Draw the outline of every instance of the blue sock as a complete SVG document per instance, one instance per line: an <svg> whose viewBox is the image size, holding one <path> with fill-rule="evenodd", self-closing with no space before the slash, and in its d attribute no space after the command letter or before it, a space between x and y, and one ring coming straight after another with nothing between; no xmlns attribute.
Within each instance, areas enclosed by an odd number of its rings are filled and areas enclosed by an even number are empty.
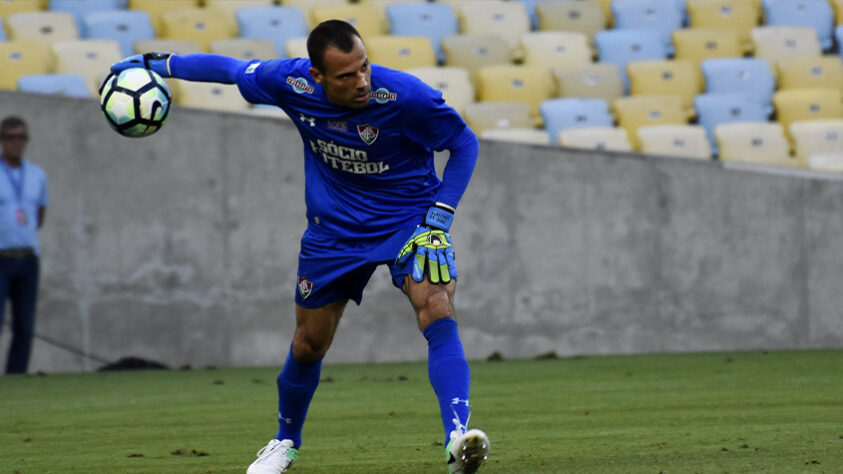
<svg viewBox="0 0 843 474"><path fill-rule="evenodd" d="M297 449L301 444L302 430L310 402L319 383L320 378L322 361L309 364L299 364L293 356L292 345L283 368L277 379L278 395L278 407L279 429L276 438L280 440L291 439Z"/></svg>
<svg viewBox="0 0 843 474"><path fill-rule="evenodd" d="M470 371L459 336L456 319L444 318L434 322L425 329L424 334L429 346L428 359L428 366L429 378L440 405L440 412L445 432L445 443L449 442L449 433L454 430L466 431L470 414L469 395Z"/></svg>

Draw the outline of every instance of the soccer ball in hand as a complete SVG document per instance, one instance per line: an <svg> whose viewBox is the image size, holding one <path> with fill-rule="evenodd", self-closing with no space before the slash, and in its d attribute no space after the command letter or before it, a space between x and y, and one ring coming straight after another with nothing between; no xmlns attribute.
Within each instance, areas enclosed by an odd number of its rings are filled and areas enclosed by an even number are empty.
<svg viewBox="0 0 843 474"><path fill-rule="evenodd" d="M142 68L131 68L123 71L116 75L111 73L104 81L100 88L101 108L109 125L120 134L124 136L137 138L152 135L163 127L169 114L171 106L171 95L168 87L161 77L153 71Z"/></svg>

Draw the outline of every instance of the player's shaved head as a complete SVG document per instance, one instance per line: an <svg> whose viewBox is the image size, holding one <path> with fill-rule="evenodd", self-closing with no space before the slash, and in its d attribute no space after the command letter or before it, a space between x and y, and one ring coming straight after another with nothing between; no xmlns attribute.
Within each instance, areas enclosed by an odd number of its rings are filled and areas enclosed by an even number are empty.
<svg viewBox="0 0 843 474"><path fill-rule="evenodd" d="M351 52L355 45L354 37L362 38L357 30L350 24L344 21L338 20L329 20L321 23L314 28L308 36L307 47L309 57L313 66L323 72L325 71L324 58L326 49L333 47L345 53Z"/></svg>

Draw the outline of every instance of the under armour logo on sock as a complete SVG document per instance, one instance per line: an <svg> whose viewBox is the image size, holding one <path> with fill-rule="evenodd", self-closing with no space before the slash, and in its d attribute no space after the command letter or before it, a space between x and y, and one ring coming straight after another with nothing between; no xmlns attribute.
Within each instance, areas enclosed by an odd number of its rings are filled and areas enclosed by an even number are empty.
<svg viewBox="0 0 843 474"><path fill-rule="evenodd" d="M282 413L280 412L278 412L278 416L279 422L283 422L287 424L291 424L293 423L293 419L288 417L284 417Z"/></svg>

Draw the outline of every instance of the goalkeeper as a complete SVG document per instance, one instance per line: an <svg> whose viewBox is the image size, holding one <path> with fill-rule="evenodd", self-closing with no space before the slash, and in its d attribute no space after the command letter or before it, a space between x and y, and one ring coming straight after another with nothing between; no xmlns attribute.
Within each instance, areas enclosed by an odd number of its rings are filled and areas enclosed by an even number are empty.
<svg viewBox="0 0 843 474"><path fill-rule="evenodd" d="M364 288L377 266L388 265L394 284L408 296L428 345L429 378L438 400L445 433L447 466L452 473L474 473L485 462L490 441L482 431L469 428L469 369L458 333L453 304L457 273L449 230L458 203L467 186L477 160L478 140L455 110L445 104L440 93L409 74L370 64L360 34L347 22L331 20L314 27L307 40L309 58L243 61L213 54L172 55L165 53L149 53L128 58L112 66L113 73L132 67L146 67L164 76L196 81L237 84L243 97L252 103L275 105L286 111L299 131L304 145L306 215L309 223L301 240L296 293L296 330L285 364L277 379L279 431L259 453L247 473L281 473L297 459L306 412L320 379L321 361L329 348L348 300L360 304ZM433 150L451 151L441 181L434 171Z"/></svg>

